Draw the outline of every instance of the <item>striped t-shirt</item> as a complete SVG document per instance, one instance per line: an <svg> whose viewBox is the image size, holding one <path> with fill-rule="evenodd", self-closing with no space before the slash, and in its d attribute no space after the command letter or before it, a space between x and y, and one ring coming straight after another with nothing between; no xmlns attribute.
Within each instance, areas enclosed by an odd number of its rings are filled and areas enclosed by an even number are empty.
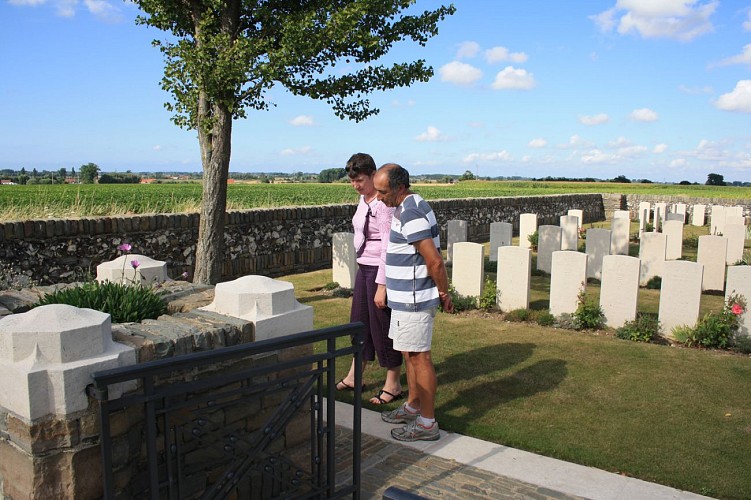
<svg viewBox="0 0 751 500"><path fill-rule="evenodd" d="M386 260L386 280L388 304L392 310L407 311L418 311L436 307L440 304L438 289L430 276L424 259L413 244L430 237L440 252L439 227L432 209L420 195L410 193L393 214Z"/></svg>

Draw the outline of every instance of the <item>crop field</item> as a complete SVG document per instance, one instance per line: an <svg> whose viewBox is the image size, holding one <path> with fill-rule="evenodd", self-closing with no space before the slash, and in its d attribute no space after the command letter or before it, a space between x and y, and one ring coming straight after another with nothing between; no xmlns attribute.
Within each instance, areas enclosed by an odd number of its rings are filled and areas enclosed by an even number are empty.
<svg viewBox="0 0 751 500"><path fill-rule="evenodd" d="M194 212L199 210L202 188L199 182L122 185L107 184L73 185L28 185L0 186L0 221L133 214ZM585 183L581 182L495 181L464 181L456 184L428 184L414 185L413 189L429 200L482 197L543 195L577 193L634 193L751 200L751 187L686 186L658 184L621 184L602 182ZM312 183L263 184L237 184L228 185L228 210L253 208L354 203L357 199L357 194L348 183L322 184Z"/></svg>

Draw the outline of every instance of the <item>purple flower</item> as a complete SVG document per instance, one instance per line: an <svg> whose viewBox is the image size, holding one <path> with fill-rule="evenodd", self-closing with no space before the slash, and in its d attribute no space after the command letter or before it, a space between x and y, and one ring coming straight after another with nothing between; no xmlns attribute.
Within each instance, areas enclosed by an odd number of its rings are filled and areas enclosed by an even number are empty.
<svg viewBox="0 0 751 500"><path fill-rule="evenodd" d="M122 243L124 244L121 244L116 248L120 251L127 252L131 250L131 245L127 243Z"/></svg>
<svg viewBox="0 0 751 500"><path fill-rule="evenodd" d="M135 269L137 269L140 265L139 261L134 259L135 260L131 260L131 266Z"/></svg>
<svg viewBox="0 0 751 500"><path fill-rule="evenodd" d="M180 276L181 278L186 279L189 275L190 274L186 271L187 272L183 272Z"/></svg>

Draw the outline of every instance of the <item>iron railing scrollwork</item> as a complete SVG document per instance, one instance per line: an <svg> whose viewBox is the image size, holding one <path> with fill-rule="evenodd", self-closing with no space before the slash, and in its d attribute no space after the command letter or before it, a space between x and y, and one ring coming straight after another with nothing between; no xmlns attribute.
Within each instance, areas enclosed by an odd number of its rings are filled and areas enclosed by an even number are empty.
<svg viewBox="0 0 751 500"><path fill-rule="evenodd" d="M362 323L351 324L144 363L95 373L88 392L99 404L100 438L103 466L104 498L184 499L189 498L360 498L361 371ZM335 427L336 361L344 356L347 366L354 355L356 375L351 446L337 446ZM337 339L347 338L345 347L337 347ZM119 397L110 399L109 395L121 392L124 386L127 390Z"/></svg>

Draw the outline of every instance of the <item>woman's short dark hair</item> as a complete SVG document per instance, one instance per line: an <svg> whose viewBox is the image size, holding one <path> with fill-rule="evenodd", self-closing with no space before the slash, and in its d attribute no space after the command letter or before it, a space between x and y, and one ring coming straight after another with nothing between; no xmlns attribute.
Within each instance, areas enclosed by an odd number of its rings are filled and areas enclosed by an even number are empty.
<svg viewBox="0 0 751 500"><path fill-rule="evenodd" d="M350 157L346 164L345 169L348 177L352 179L360 175L372 176L376 169L376 165L373 159L370 155L363 153L356 153Z"/></svg>

